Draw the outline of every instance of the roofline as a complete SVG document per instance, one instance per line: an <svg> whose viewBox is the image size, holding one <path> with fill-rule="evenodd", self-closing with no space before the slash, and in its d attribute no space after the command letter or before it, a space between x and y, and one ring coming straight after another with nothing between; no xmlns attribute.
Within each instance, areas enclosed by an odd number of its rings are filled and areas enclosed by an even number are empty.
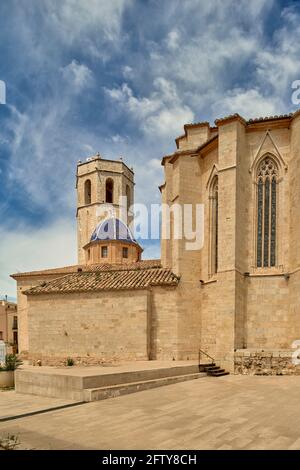
<svg viewBox="0 0 300 470"><path fill-rule="evenodd" d="M103 264L109 265L109 263L93 263L91 264L81 264L65 266L58 268L50 268L43 270L30 271L30 272L15 273L10 275L13 279L23 277L30 277L48 275L54 275L58 274L67 275L76 273L78 271L72 271L71 269L86 268L96 266L100 266ZM130 270L154 269L158 269L155 267L147 267L143 268L142 263L152 262L156 262L161 268L161 259L160 258L156 259L147 259L138 261L136 266L134 267L135 262L127 263L132 267L127 269ZM125 269L115 268L109 269L109 271L121 271ZM120 266L122 263L112 263L112 266ZM71 271L55 271L60 269L69 269ZM122 266L126 266L125 262ZM103 272L100 269L99 272ZM97 272L97 271L91 271L93 272ZM87 272L92 272L90 271L86 271Z"/></svg>
<svg viewBox="0 0 300 470"><path fill-rule="evenodd" d="M205 142L197 148L197 152L200 153L204 150L207 150L207 152L210 152L208 151L213 149L207 149L207 147L211 147L210 146L214 148L216 146L213 144L217 144L219 135L218 134L214 136L207 141ZM197 155L191 155L194 157L199 156Z"/></svg>
<svg viewBox="0 0 300 470"><path fill-rule="evenodd" d="M32 295L41 295L64 294L68 294L86 292L116 291L135 290L149 290L149 288L158 287L176 287L180 281L180 276L176 275L174 272L167 268L157 268L149 267L144 270L151 270L162 269L172 274L175 279L174 281L165 282L160 280L160 283L150 282L148 286L118 287L119 288L113 287L101 288L99 289L95 288L87 289L83 288L68 290L55 290L48 292L43 291L29 292L39 287L46 287L46 284L51 281L46 282L45 285L41 284L41 285L31 287L22 292L24 294L27 296ZM80 275L78 276L86 275L90 275L92 272L76 272L74 273L64 274L66 278L72 275ZM127 271L134 271L134 269L129 269L125 270L124 269L120 270L115 270L120 272ZM94 272L91 274L99 274L101 273Z"/></svg>
<svg viewBox="0 0 300 470"><path fill-rule="evenodd" d="M167 155L166 155L162 158L161 165L164 166L167 159L173 160L173 159L175 160L179 157L177 156L186 155L190 155L196 152L197 150L197 148L192 148L194 149L187 149L175 151L173 154ZM172 161L169 162L172 163Z"/></svg>
<svg viewBox="0 0 300 470"><path fill-rule="evenodd" d="M239 121L246 126L247 125L247 121L241 116L237 113L230 115L217 119L214 121L216 126L219 127L230 122L237 120Z"/></svg>
<svg viewBox="0 0 300 470"><path fill-rule="evenodd" d="M183 125L185 133L175 138L176 146L178 150L179 146L179 141L182 139L187 137L187 129L192 128L209 126L211 132L216 132L221 125L227 124L236 120L240 121L244 125L245 125L248 131L255 130L257 124L261 124L261 127L265 123L271 123L281 121L283 126L285 120L287 124L290 122L300 114L300 109L295 110L297 111L286 114L270 116L255 118L251 118L247 120L237 113L220 118L214 120L215 126L210 127L209 123L206 121L195 123L191 123ZM212 138L206 142L196 149L192 149L191 152L192 153L196 152L205 148L207 144L211 142ZM164 165L167 159L175 157L175 153L174 154L163 156L161 164Z"/></svg>
<svg viewBox="0 0 300 470"><path fill-rule="evenodd" d="M179 140L180 140L187 137L187 129L191 128L204 127L209 127L210 129L210 125L208 121L201 121L203 122L193 123L189 123L184 125L184 128L185 134L180 135L179 137L175 138L176 146L178 149L179 147Z"/></svg>
<svg viewBox="0 0 300 470"><path fill-rule="evenodd" d="M134 173L133 169L129 168L127 164L122 160L115 160L107 159L97 156L87 157L92 159L84 162L77 163L77 167L85 165L90 163L94 161L103 161L115 163L119 163L124 165L133 175Z"/></svg>
<svg viewBox="0 0 300 470"><path fill-rule="evenodd" d="M149 290L149 289L157 287L157 288L162 287L166 288L167 287L177 287L180 280L179 278L177 283L176 281L173 282L163 283L159 284L151 283L147 286L142 287L136 286L138 287L129 287L109 288L105 288L97 289L95 288L87 290L88 289L72 290L65 290L47 292L43 292L29 293L29 289L21 293L27 296L48 295L63 294L70 294L86 292L91 292L124 291Z"/></svg>

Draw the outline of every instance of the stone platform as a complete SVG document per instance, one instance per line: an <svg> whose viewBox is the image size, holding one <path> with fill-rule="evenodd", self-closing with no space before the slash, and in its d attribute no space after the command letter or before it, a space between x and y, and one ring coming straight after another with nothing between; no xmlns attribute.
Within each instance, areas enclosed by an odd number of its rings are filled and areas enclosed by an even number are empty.
<svg viewBox="0 0 300 470"><path fill-rule="evenodd" d="M101 366L59 368L51 367L24 366L16 371L15 380L15 386L16 392L41 396L73 400L80 402L89 402L118 396L184 381L197 379L206 376L203 366L199 366L197 361L141 361L132 363L124 363L115 365Z"/></svg>

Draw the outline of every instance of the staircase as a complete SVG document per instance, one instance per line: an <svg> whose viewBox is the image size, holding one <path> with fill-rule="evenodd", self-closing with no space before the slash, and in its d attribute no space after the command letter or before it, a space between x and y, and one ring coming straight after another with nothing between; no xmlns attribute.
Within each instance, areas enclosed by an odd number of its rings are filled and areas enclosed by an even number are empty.
<svg viewBox="0 0 300 470"><path fill-rule="evenodd" d="M200 371L204 371L209 376L215 377L219 377L229 375L229 372L215 364L214 359L205 352L200 349L199 350L199 369ZM212 361L210 364L201 364L201 355L203 354Z"/></svg>
<svg viewBox="0 0 300 470"><path fill-rule="evenodd" d="M229 375L229 372L224 369L217 366L213 363L212 364L204 365L204 370L207 374L208 376L219 377Z"/></svg>

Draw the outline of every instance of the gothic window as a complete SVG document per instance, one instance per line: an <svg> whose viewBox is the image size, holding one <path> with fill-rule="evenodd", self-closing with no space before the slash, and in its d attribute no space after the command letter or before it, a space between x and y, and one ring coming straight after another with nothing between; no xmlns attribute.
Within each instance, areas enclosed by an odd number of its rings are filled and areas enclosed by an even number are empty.
<svg viewBox="0 0 300 470"><path fill-rule="evenodd" d="M87 179L84 184L84 196L85 204L91 204L91 181L88 179Z"/></svg>
<svg viewBox="0 0 300 470"><path fill-rule="evenodd" d="M110 178L109 177L106 181L106 203L113 203L113 180Z"/></svg>
<svg viewBox="0 0 300 470"><path fill-rule="evenodd" d="M276 217L278 169L277 165L271 157L268 156L263 159L258 168L257 175L257 246L256 261L257 267L274 267L276 264Z"/></svg>
<svg viewBox="0 0 300 470"><path fill-rule="evenodd" d="M211 204L210 205L210 217L211 221L210 225L211 229L210 236L210 255L211 259L210 262L211 268L210 270L212 275L216 274L218 269L218 178L216 175L212 182L211 188L210 199Z"/></svg>

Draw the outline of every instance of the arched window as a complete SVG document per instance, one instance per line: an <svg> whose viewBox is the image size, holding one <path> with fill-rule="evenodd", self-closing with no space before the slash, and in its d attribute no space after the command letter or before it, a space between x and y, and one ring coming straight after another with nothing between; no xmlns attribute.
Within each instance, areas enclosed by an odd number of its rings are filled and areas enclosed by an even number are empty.
<svg viewBox="0 0 300 470"><path fill-rule="evenodd" d="M257 267L274 267L276 264L276 229L277 215L276 217L278 171L278 167L274 161L270 156L266 156L261 162L258 167L256 180L257 186L257 242L256 263Z"/></svg>
<svg viewBox="0 0 300 470"><path fill-rule="evenodd" d="M218 178L219 177L215 176L212 182L210 192L210 274L213 275L217 273L218 267Z"/></svg>
<svg viewBox="0 0 300 470"><path fill-rule="evenodd" d="M105 199L107 203L113 203L113 180L110 178L109 177L106 181L106 197Z"/></svg>
<svg viewBox="0 0 300 470"><path fill-rule="evenodd" d="M131 194L129 185L126 185L126 190L127 206L127 212L128 212L131 205Z"/></svg>
<svg viewBox="0 0 300 470"><path fill-rule="evenodd" d="M91 181L88 179L87 179L84 184L84 196L85 204L91 204Z"/></svg>

